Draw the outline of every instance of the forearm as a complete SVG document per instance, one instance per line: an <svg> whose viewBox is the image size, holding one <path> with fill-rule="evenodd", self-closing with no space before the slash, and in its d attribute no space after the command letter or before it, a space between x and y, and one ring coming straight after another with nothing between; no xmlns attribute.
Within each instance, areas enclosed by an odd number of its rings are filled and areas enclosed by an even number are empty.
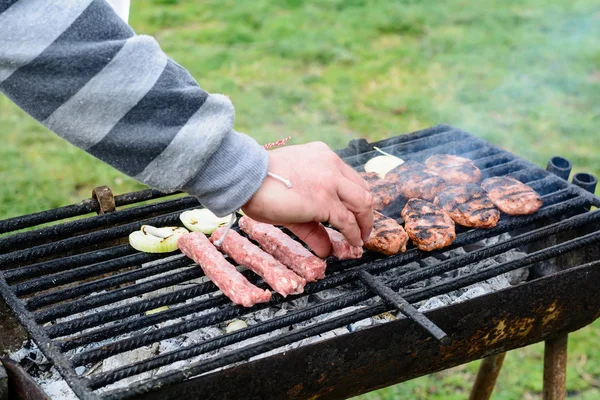
<svg viewBox="0 0 600 400"><path fill-rule="evenodd" d="M233 130L234 110L228 97L206 93L185 70L164 54L154 39L137 35L116 14L104 0L81 0L65 2L48 2L44 0L0 1L0 90L25 111L59 136L139 181L161 190L184 190L198 197L203 204L219 215L230 212L244 204L260 186L265 177L268 166L267 152L252 139Z"/></svg>

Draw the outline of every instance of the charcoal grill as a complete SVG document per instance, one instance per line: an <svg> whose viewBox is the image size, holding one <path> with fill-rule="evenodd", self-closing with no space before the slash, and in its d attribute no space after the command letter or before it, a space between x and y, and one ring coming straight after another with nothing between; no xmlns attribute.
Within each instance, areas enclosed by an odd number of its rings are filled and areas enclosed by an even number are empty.
<svg viewBox="0 0 600 400"><path fill-rule="evenodd" d="M345 398L478 359L500 361L505 351L542 341L561 344L566 334L587 325L600 316L600 257L598 250L600 239L600 199L594 196L595 177L580 173L569 183L570 166L568 160L554 157L546 170L459 129L444 125L371 143L361 139L336 152L357 171L376 154L375 147L408 160L422 161L436 153L456 154L472 159L485 176L509 175L531 185L542 197L545 205L535 215L514 217L503 215L498 226L490 230L460 230L451 248L428 254L411 247L404 253L389 257L366 252L361 260L336 261L329 259L326 279L307 285L304 294L285 298L274 294L270 303L247 309L231 304L210 281L201 282L202 270L180 254L159 255L138 253L127 244L127 235L142 225L181 225L178 216L184 210L200 207L195 197L147 190L114 197L107 187L97 188L92 197L82 203L0 221L0 233L13 232L0 238L1 294L13 313L80 399L177 398L183 395L204 398ZM500 275L551 260L560 268L538 274L526 282L469 300L336 336L277 353L276 349L344 327L361 320L399 309L410 315L411 305ZM77 374L76 366L92 369L107 358L211 326L221 329L223 323L265 308L286 304L342 285L353 289L336 297L314 302L231 333L225 333L99 373ZM518 248L528 250L528 255L420 288L411 285ZM304 327L288 328L321 315L361 304L365 306ZM481 372L475 389L485 394L499 369L497 364L490 374ZM165 372L157 369L213 352L217 354ZM433 256L438 262L407 271L401 267ZM391 204L383 213L398 219L402 204ZM469 248L465 255L447 256L448 249ZM560 379L560 371L548 367L547 380ZM113 385L143 374L144 378L121 387ZM232 350L215 352L249 339L253 342ZM502 237L496 244L477 246L489 237ZM257 286L265 285L257 276L244 272ZM163 288L171 288L152 297L142 297ZM267 333L278 330L280 334L264 338ZM395 268L398 273L382 275Z"/></svg>

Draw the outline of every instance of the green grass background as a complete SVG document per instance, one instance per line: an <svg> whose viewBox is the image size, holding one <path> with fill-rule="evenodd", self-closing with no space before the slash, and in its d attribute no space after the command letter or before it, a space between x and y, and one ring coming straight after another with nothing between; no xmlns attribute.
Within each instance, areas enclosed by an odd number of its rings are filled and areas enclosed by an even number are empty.
<svg viewBox="0 0 600 400"><path fill-rule="evenodd" d="M160 0L134 0L130 23L138 33L154 35L168 55L188 69L206 91L229 95L236 106L236 129L248 133L263 143L292 135L291 144L319 140L341 148L351 139L360 137L375 140L443 123L452 124L543 166L551 155L564 155L573 162L575 172L586 171L600 175L600 3L596 0L447 1L287 0L224 1ZM0 219L77 202L89 196L94 186L108 184L116 194L143 188L143 186L56 137L0 95ZM570 398L600 399L600 322L570 336L568 386ZM365 395L360 399L465 399L477 369L477 362ZM534 399L542 397L542 344L512 352L508 355L493 398L500 399Z"/></svg>

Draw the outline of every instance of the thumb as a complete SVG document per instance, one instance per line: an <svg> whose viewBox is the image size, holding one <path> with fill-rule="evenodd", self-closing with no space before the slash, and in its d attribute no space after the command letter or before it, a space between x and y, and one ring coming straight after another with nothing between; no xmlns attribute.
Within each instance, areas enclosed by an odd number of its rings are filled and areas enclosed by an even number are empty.
<svg viewBox="0 0 600 400"><path fill-rule="evenodd" d="M285 227L293 233L313 250L316 255L322 258L329 256L332 250L329 236L323 225L318 222L309 222L307 223L296 223L285 225Z"/></svg>

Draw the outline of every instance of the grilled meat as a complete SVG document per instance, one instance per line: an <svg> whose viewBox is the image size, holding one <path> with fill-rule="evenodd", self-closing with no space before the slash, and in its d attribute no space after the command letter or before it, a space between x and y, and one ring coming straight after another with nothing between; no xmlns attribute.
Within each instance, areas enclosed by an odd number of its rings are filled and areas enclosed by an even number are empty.
<svg viewBox="0 0 600 400"><path fill-rule="evenodd" d="M207 277L234 303L246 307L250 307L256 304L268 302L271 298L271 291L261 289L252 284L220 253L203 233L199 232L191 232L180 237L178 241L178 247L184 255L190 258L198 264L204 272Z"/></svg>
<svg viewBox="0 0 600 400"><path fill-rule="evenodd" d="M330 228L326 227L325 228L332 244L332 250L333 256L340 260L353 259L361 258L363 254L363 248L359 246L352 246L343 235L339 232Z"/></svg>
<svg viewBox="0 0 600 400"><path fill-rule="evenodd" d="M484 190L479 185L471 184L461 185L448 187L437 195L433 203L440 207L458 224L469 227L489 229L497 225L500 216L500 212L495 207L493 203Z"/></svg>
<svg viewBox="0 0 600 400"><path fill-rule="evenodd" d="M382 214L377 211L374 211L374 226L368 241L363 245L366 249L384 254L385 255L392 255L406 251L406 245L408 241L408 236L404 229L397 221Z"/></svg>
<svg viewBox="0 0 600 400"><path fill-rule="evenodd" d="M269 224L261 223L245 216L239 219L239 227L243 231L253 240L258 243L263 250L270 254L281 263L289 268L308 282L312 282L325 278L326 261L319 258L313 254L299 243L274 226Z"/></svg>
<svg viewBox="0 0 600 400"><path fill-rule="evenodd" d="M274 257L264 251L234 230L229 230L219 248L226 254L239 264L246 267L264 279L265 282L278 293L285 297L290 294L298 294L302 293L306 283L305 279L299 276L276 260ZM224 236L222 235L227 231L226 227L219 228L211 235L210 240L213 244Z"/></svg>
<svg viewBox="0 0 600 400"><path fill-rule="evenodd" d="M511 177L492 177L483 181L481 186L487 192L489 197L500 210L505 213L511 215L522 215L533 214L541 207L543 202L538 194L530 187Z"/></svg>
<svg viewBox="0 0 600 400"><path fill-rule="evenodd" d="M376 182L382 179L381 178L376 172L360 172L359 175L369 184L373 183L371 182Z"/></svg>
<svg viewBox="0 0 600 400"><path fill-rule="evenodd" d="M443 154L440 154L429 157L425 162L427 168L435 172L443 178L448 185L456 185L472 183L478 183L481 179L482 175L480 171L471 160L459 156Z"/></svg>
<svg viewBox="0 0 600 400"><path fill-rule="evenodd" d="M433 200L436 195L447 186L445 181L436 173L428 169L422 164L412 161L407 161L402 164L389 171L386 176L385 181L395 183L399 194L407 199L416 198L427 200Z"/></svg>
<svg viewBox="0 0 600 400"><path fill-rule="evenodd" d="M401 214L405 222L405 230L415 246L424 251L430 251L442 248L451 244L454 240L456 236L455 231L455 224L448 214L439 207L429 202L419 199L409 199Z"/></svg>
<svg viewBox="0 0 600 400"><path fill-rule="evenodd" d="M382 210L396 199L399 195L397 189L396 184L385 180L381 179L377 173L373 172L362 172L360 174L369 185L371 194L373 199L373 208L376 210Z"/></svg>

